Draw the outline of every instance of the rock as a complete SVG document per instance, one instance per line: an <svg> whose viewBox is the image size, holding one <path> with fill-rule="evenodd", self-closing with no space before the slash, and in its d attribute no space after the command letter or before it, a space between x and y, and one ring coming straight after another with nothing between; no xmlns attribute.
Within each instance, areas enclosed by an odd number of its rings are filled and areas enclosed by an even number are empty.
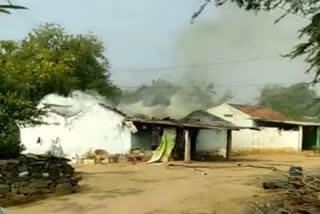
<svg viewBox="0 0 320 214"><path fill-rule="evenodd" d="M29 175L29 172L27 171L23 172L21 172L17 175L20 177L25 177Z"/></svg>
<svg viewBox="0 0 320 214"><path fill-rule="evenodd" d="M7 168L4 172L3 170L2 173L5 177L17 177L18 174L16 170L12 169L13 170L7 170Z"/></svg>
<svg viewBox="0 0 320 214"><path fill-rule="evenodd" d="M39 188L37 188L29 186L21 186L23 187L19 187L18 192L24 194L30 195L38 193L40 193L40 192Z"/></svg>
<svg viewBox="0 0 320 214"><path fill-rule="evenodd" d="M80 188L77 184L82 179L80 175L76 175L73 167L67 163L68 159L61 158L43 155L26 154L28 155L20 155L17 160L10 160L0 161L0 197L6 198L15 197L12 201L23 201L35 198L42 197L42 194L55 193L59 195L69 194L80 190Z"/></svg>
<svg viewBox="0 0 320 214"><path fill-rule="evenodd" d="M55 181L57 184L63 183L67 183L70 182L70 179L69 179L65 177L62 177Z"/></svg>
<svg viewBox="0 0 320 214"><path fill-rule="evenodd" d="M294 177L297 176L302 176L303 174L303 168L298 166L294 166L290 167L289 171L289 175Z"/></svg>
<svg viewBox="0 0 320 214"><path fill-rule="evenodd" d="M29 161L29 160L26 156L22 155L20 155L18 159L20 164L23 164L28 165Z"/></svg>
<svg viewBox="0 0 320 214"><path fill-rule="evenodd" d="M39 157L39 155L36 155L34 154L29 153L24 155L27 159L37 160L41 159Z"/></svg>
<svg viewBox="0 0 320 214"><path fill-rule="evenodd" d="M78 182L82 180L82 176L78 175L73 175L75 176L71 177L71 181L73 184L77 184Z"/></svg>
<svg viewBox="0 0 320 214"><path fill-rule="evenodd" d="M29 199L26 195L22 194L13 194L10 198L11 200L17 203L23 203L28 201Z"/></svg>
<svg viewBox="0 0 320 214"><path fill-rule="evenodd" d="M23 172L28 171L28 166L26 165L19 165L18 168L18 172Z"/></svg>
<svg viewBox="0 0 320 214"><path fill-rule="evenodd" d="M288 187L288 183L284 182L276 181L278 182L263 182L263 188L266 189L275 189L284 188Z"/></svg>
<svg viewBox="0 0 320 214"><path fill-rule="evenodd" d="M72 175L74 172L75 171L73 167L69 165L65 165L64 168L64 170L63 170L65 174L70 175Z"/></svg>
<svg viewBox="0 0 320 214"><path fill-rule="evenodd" d="M45 177L49 177L49 173L46 172L41 174L43 175L41 176Z"/></svg>
<svg viewBox="0 0 320 214"><path fill-rule="evenodd" d="M55 190L55 194L58 195L64 195L73 193L73 186L69 183L63 183L61 184L57 184Z"/></svg>
<svg viewBox="0 0 320 214"><path fill-rule="evenodd" d="M30 183L30 181L23 181L19 182L15 182L12 186L14 188L16 188L29 185Z"/></svg>
<svg viewBox="0 0 320 214"><path fill-rule="evenodd" d="M81 190L79 185L76 185L71 188L73 188L72 191L74 193L80 192L80 190Z"/></svg>
<svg viewBox="0 0 320 214"><path fill-rule="evenodd" d="M30 162L30 166L40 165L44 165L47 163L44 161L36 161L31 163Z"/></svg>
<svg viewBox="0 0 320 214"><path fill-rule="evenodd" d="M48 188L39 188L40 193L47 194L47 193L51 193L54 191L52 189Z"/></svg>
<svg viewBox="0 0 320 214"><path fill-rule="evenodd" d="M10 192L10 186L5 184L0 184L0 194L5 194Z"/></svg>
<svg viewBox="0 0 320 214"><path fill-rule="evenodd" d="M40 188L44 188L49 186L49 185L48 181L42 180L43 179L39 179L35 180L32 180L30 184L28 185L31 187Z"/></svg>

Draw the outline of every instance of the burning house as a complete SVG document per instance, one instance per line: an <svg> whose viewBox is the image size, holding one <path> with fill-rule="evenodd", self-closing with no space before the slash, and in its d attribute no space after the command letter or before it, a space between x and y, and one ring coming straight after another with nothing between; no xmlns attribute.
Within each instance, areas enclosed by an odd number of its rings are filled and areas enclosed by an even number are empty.
<svg viewBox="0 0 320 214"><path fill-rule="evenodd" d="M195 159L198 152L206 152L213 153L220 149L224 149L224 156L228 156L232 146L231 130L238 130L242 128L218 117L210 114L204 111L196 111L179 120L174 120L169 118L161 119L142 117L131 117L116 109L102 104L96 104L74 115L64 115L56 111L50 112L43 120L45 124L38 126L21 128L21 136L22 142L27 149L26 152L37 153L46 153L54 145L58 144L65 156L70 157L77 155L80 156L91 150L100 149L106 150L109 154L124 154L128 152L132 149L138 148L148 151L156 151L163 148L165 152L170 153L176 159ZM168 149L168 145L162 145L162 142L168 141L170 135L172 149Z"/></svg>

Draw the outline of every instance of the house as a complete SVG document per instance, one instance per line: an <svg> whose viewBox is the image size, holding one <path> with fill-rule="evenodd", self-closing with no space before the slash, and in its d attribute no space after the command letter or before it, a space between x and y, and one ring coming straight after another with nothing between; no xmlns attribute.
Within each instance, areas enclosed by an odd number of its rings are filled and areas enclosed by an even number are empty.
<svg viewBox="0 0 320 214"><path fill-rule="evenodd" d="M163 134L163 130L169 129L174 130L175 140L175 145L173 151L173 157L176 159L183 159L187 160L196 159L199 153L209 153L213 154L220 149L225 149L223 156L229 158L232 146L231 131L249 128L245 127L236 126L230 122L226 121L203 110L199 110L191 113L185 117L179 120L173 120L169 118L165 119L130 118L126 119L135 125L139 131L132 136L134 146L144 145L144 149L151 149L156 148L160 143L161 137ZM190 151L189 158L187 153L188 149Z"/></svg>
<svg viewBox="0 0 320 214"><path fill-rule="evenodd" d="M76 155L82 155L91 150L99 149L103 149L112 154L117 153L125 153L129 151L131 147L131 132L135 131L133 126L129 123L125 123L126 115L118 110L102 104L96 104L74 115L65 115L56 109L51 111L43 120L46 124L32 127L23 127L20 129L22 142L26 148L26 152L41 154L46 153L54 144L58 143L62 148L64 153L68 158Z"/></svg>
<svg viewBox="0 0 320 214"><path fill-rule="evenodd" d="M320 132L320 123L317 123L291 120L280 113L270 108L245 105L225 104L206 110L210 113L234 124L238 126L254 127L260 130L242 129L237 132L232 132L233 150L268 150L297 151L308 150L319 146Z"/></svg>
<svg viewBox="0 0 320 214"><path fill-rule="evenodd" d="M20 127L21 139L26 148L26 152L31 153L42 154L52 150L53 147L58 147L66 157L81 156L90 151L101 149L105 150L111 154L124 154L135 148L152 151L156 150L163 140L166 133L170 133L175 140L172 150L175 159L184 159L189 160L197 158L197 154L202 153L214 153L221 148L225 149L223 156L229 157L232 145L231 131L234 131L247 128L248 127L237 126L232 123L211 114L202 110L193 112L179 120L175 120L168 118L163 119L143 117L131 117L120 111L115 108L101 104L96 104L78 112L66 111L63 106L52 106L49 114L42 118L44 124L38 126L28 127Z"/></svg>

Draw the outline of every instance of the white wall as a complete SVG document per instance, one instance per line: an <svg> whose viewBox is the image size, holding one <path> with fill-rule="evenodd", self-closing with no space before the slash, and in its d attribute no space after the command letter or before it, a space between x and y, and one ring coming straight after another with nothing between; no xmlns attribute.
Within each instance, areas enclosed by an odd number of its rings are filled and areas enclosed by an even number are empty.
<svg viewBox="0 0 320 214"><path fill-rule="evenodd" d="M299 151L301 140L299 137L299 131L285 131L283 130L279 132L278 128L269 128L259 127L262 131L258 131L247 129L242 129L239 131L233 131L232 134L233 149L235 150L240 149L238 150L246 149L244 150L257 149L261 150L264 149L287 149ZM255 123L250 117L250 116L227 104L223 104L216 107L209 109L208 112L224 119L234 124L239 126L250 127L255 127ZM233 117L229 117L225 115L233 115Z"/></svg>
<svg viewBox="0 0 320 214"><path fill-rule="evenodd" d="M67 119L65 123L60 126L49 126L51 127L44 126L36 127L24 130L22 130L23 135L22 140L27 148L26 152L39 153L47 152L51 144L49 139L53 138L60 137L60 142L66 156L70 157L76 154L81 155L90 150L103 149L112 154L117 153L125 153L129 151L131 147L131 134L130 129L123 124L124 117L121 115L111 110L105 108L100 105L96 105L73 117ZM42 146L35 143L40 134L46 140Z"/></svg>
<svg viewBox="0 0 320 214"><path fill-rule="evenodd" d="M61 116L57 114L51 113L50 113L45 117L43 117L42 121L48 123L47 125L36 126L32 127L28 127L20 128L20 135L22 143L27 149L25 152L29 153L42 154L46 153L49 149L51 145L52 141L61 136L64 131L64 127L65 121L64 117ZM41 140L41 144L37 144L37 141L40 136Z"/></svg>
<svg viewBox="0 0 320 214"><path fill-rule="evenodd" d="M88 151L88 150L103 149L111 154L120 153L125 153L129 151L131 147L131 134L129 129L123 123L124 117L115 112L111 110L106 109L100 105L96 105L85 112L72 118L69 118L66 125L67 131L62 138L61 143L63 148L68 155L71 155L73 153L82 154Z"/></svg>
<svg viewBox="0 0 320 214"><path fill-rule="evenodd" d="M198 134L196 148L198 152L214 152L222 148L226 148L226 141L227 131L225 130L200 130Z"/></svg>
<svg viewBox="0 0 320 214"><path fill-rule="evenodd" d="M268 128L260 127L261 131L250 130L246 129L239 131L232 131L232 139L233 145L232 143L233 150L245 150L256 149L260 150L267 149L287 149L292 150L299 151L300 146L299 135L299 131L290 131L280 130L277 128Z"/></svg>
<svg viewBox="0 0 320 214"><path fill-rule="evenodd" d="M221 118L234 124L238 126L248 127L252 127L254 126L254 122L251 120L250 116L229 105L227 104L222 104L218 106L207 110L208 112ZM232 115L232 117L229 117L225 115Z"/></svg>

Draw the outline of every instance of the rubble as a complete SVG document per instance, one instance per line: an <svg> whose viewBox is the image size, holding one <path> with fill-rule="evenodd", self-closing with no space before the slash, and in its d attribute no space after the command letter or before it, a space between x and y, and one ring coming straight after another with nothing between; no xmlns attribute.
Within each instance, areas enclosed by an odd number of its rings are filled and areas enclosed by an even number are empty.
<svg viewBox="0 0 320 214"><path fill-rule="evenodd" d="M308 214L316 214L320 213L320 177L312 175L308 175L304 173L302 168L294 166L290 168L288 172L272 167L269 168L287 177L287 181L280 181L264 182L263 185L264 189L271 190L278 189L277 195L280 196L282 192L284 195L283 197L279 197L275 200L272 200L267 203L253 204L251 211L247 213L257 214L267 214L271 213L280 214L295 214L299 213ZM269 205L273 203L273 206Z"/></svg>
<svg viewBox="0 0 320 214"><path fill-rule="evenodd" d="M79 189L78 183L81 179L81 176L75 173L74 168L68 164L68 159L64 158L60 158L48 155L43 155L25 154L27 155L22 155L16 160L0 160L0 206L4 206L5 204L17 202L27 202L35 197L38 197L44 194L58 194L56 195L69 194L75 192Z"/></svg>

